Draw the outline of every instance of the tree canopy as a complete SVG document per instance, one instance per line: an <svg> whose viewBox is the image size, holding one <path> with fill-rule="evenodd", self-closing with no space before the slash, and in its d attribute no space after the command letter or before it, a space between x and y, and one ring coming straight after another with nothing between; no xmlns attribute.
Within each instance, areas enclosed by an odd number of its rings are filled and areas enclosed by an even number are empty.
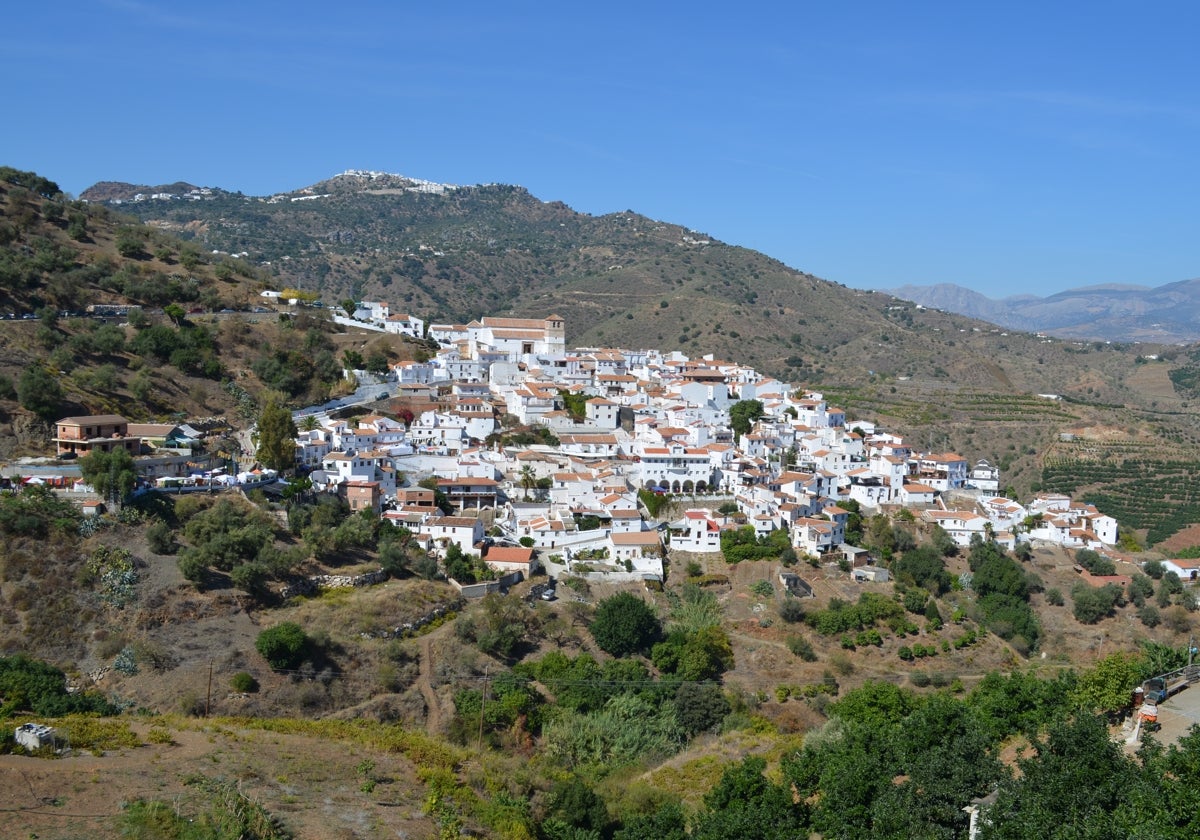
<svg viewBox="0 0 1200 840"><path fill-rule="evenodd" d="M729 409L730 425L736 438L749 432L755 421L763 417L765 413L762 402L758 400L743 400L736 403Z"/></svg>
<svg viewBox="0 0 1200 840"><path fill-rule="evenodd" d="M51 421L57 418L63 397L61 385L45 366L36 363L24 368L15 387L20 404L43 420Z"/></svg>
<svg viewBox="0 0 1200 840"><path fill-rule="evenodd" d="M94 488L97 493L108 502L123 504L130 496L136 483L136 469L131 455L125 448L116 448L108 452L96 450L79 459L79 465L83 479Z"/></svg>
<svg viewBox="0 0 1200 840"><path fill-rule="evenodd" d="M647 650L658 638L661 633L661 625L652 607L644 601L629 593L622 592L600 602L590 627L592 634L600 648L614 656L623 656Z"/></svg>
<svg viewBox="0 0 1200 840"><path fill-rule="evenodd" d="M257 457L264 466L281 472L293 467L295 463L295 446L294 439L298 432L290 411L273 399L268 401L261 414L258 423L258 440Z"/></svg>

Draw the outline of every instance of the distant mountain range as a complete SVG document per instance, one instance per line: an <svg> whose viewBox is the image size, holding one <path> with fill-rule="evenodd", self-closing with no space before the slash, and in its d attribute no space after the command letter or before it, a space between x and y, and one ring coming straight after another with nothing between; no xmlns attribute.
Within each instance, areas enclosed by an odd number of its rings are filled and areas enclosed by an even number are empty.
<svg viewBox="0 0 1200 840"><path fill-rule="evenodd" d="M1019 295L996 300L974 291L952 284L925 286L908 285L886 291L898 297L926 306L981 319L1009 328L1069 338L1126 342L1189 343L1200 341L1200 278L1153 287L1113 284L1075 288L1046 297Z"/></svg>

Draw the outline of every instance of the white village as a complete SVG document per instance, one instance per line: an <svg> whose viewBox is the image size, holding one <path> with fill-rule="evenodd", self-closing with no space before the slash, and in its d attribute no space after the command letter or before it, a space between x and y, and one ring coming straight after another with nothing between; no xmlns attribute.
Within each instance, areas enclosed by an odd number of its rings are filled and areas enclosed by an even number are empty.
<svg viewBox="0 0 1200 840"><path fill-rule="evenodd" d="M618 582L662 581L668 552L720 555L723 534L763 542L783 532L792 551L785 559L841 571L854 581L885 582L890 577L882 559L845 541L850 514L904 511L945 531L961 547L986 538L1007 549L1036 542L1096 551L1118 561L1116 519L1064 495L1041 494L1023 504L1002 494L998 468L953 452L919 451L903 438L827 403L822 394L773 379L735 362L654 350L566 347L564 319L481 318L468 324L431 324L380 302L361 302L353 317L332 317L346 327L403 334L438 347L426 360L397 362L372 390L374 403L400 406L403 419L377 412L345 420L317 408L296 412L295 467L317 493L337 494L356 512L369 509L393 526L407 528L430 555L444 558L449 550L476 563L482 583L462 588L465 595L482 595L542 572ZM278 475L246 460L235 471L202 454L204 432L190 425L138 424L107 416L62 418L55 438L61 455L122 446L136 452L152 442L154 455L135 459L143 482L165 490L187 491L270 486ZM88 496L82 481L31 473L17 480L49 483ZM651 515L646 497L670 497L680 515L660 521ZM1196 578L1192 561L1166 561L1184 581ZM534 428L529 442L514 443L505 430ZM1122 582L1123 576L1093 576L1080 572L1093 586ZM792 588L805 582L781 567L780 580ZM93 498L83 504L94 512L104 501ZM366 371L347 371L345 376L371 378Z"/></svg>

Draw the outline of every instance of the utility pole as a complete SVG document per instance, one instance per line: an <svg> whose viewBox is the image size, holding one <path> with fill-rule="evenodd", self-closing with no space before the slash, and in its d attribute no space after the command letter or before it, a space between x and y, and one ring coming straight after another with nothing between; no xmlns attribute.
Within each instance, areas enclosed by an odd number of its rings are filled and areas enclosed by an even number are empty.
<svg viewBox="0 0 1200 840"><path fill-rule="evenodd" d="M205 717L207 718L209 714L211 698L213 669L213 662L210 658L210 666L208 676L208 683L205 708Z"/></svg>
<svg viewBox="0 0 1200 840"><path fill-rule="evenodd" d="M485 665L485 671L483 681L483 689L481 701L480 721L479 728L478 743L477 748L482 753L482 742L484 726L484 714L486 705L488 686L488 670L490 667L490 662Z"/></svg>

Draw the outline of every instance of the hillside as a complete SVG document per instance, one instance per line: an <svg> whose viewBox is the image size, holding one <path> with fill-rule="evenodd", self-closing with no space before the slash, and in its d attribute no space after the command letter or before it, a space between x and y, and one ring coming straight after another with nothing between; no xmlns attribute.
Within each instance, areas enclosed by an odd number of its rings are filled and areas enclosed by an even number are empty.
<svg viewBox="0 0 1200 840"><path fill-rule="evenodd" d="M276 507L227 497L184 497L173 505L129 508L86 537L60 517L40 535L0 515L3 625L0 654L28 653L60 664L76 685L138 712L106 720L46 715L77 748L61 761L0 754L0 796L9 804L0 824L51 838L124 836L142 803L169 803L168 812L198 823L216 809L269 821L277 830L239 836L322 838L424 837L465 827L478 837L530 837L556 819L627 823L668 803L679 803L692 825L727 806L705 794L746 757L760 758L781 772L801 746L820 751L831 716L850 722L874 708L926 708L910 725L928 725L932 749L961 748L953 761L977 768L1001 755L1002 743L1057 721L1081 692L1067 672L1085 674L1105 656L1154 638L1159 653L1180 649L1193 625L1184 606L1168 606L1152 626L1135 605L1121 605L1085 624L1073 618L1060 593L1080 599L1072 555L1040 550L1012 569L1042 628L1038 659L997 621L991 633L982 596L949 584L972 569L982 581L985 567L961 552L945 558L944 589L853 583L836 565L796 567L814 585L815 599L789 598L774 583L775 562L692 561L676 554L664 592L578 581L563 586L580 597L527 602L528 583L506 596L463 605L449 585L404 569L382 584L280 600L276 586L250 592L217 571L192 584L177 559L218 539L209 529L234 509L253 519ZM618 590L646 604L673 630L666 644L691 634L728 645L720 659L672 659L656 649L611 657L599 643L598 614ZM299 662L272 667L260 651L262 632L289 621L302 629L306 642ZM872 740L875 763L853 759L855 783L888 784L912 759ZM302 567L350 572L373 566L375 551L353 550ZM181 544L159 554L138 511L172 521ZM976 797L1000 776L946 774L947 783ZM600 816L584 817L562 794L572 784ZM310 541L277 527L270 538L285 552ZM893 523L926 545L932 534L897 517ZM516 644L501 648L480 629L501 627ZM958 806L934 812L949 827L963 822ZM439 608L438 619L418 631L402 629ZM943 715L955 721L960 737L946 742ZM841 790L840 776L820 777L820 790ZM126 558L129 572L115 577L107 567ZM159 833L132 836L191 837L160 826ZM881 610L879 617L853 612L865 605ZM793 782L819 783L791 768ZM710 831L703 839L745 835Z"/></svg>
<svg viewBox="0 0 1200 840"><path fill-rule="evenodd" d="M563 577L555 600L535 598L529 581L479 601L464 601L408 533L295 482L280 499L258 491L144 496L91 521L43 487L0 498L0 717L54 722L75 749L66 759L0 754L0 833L54 837L294 837L719 838L753 836L963 836L963 804L998 787L1010 814L1029 802L1025 834L1040 836L1061 818L1061 766L1034 772L1057 751L1031 749L1020 774L1003 773L1018 751L1060 736L1112 785L1069 777L1090 799L1070 825L1113 819L1136 834L1163 834L1173 812L1194 814L1192 799L1132 812L1125 800L1148 803L1166 782L1200 791L1194 754L1135 762L1113 748L1099 713L1118 714L1141 677L1174 668L1194 626L1195 597L1175 578L1146 579L1124 560L1112 569L1132 577L1127 593L1082 583L1082 554L1047 548L1008 555L986 541L962 550L907 510L864 518L858 539L892 560L893 583L853 583L843 562L795 563L815 597L796 598L779 583L784 554L736 563L668 548L663 586ZM22 318L0 321L0 400L8 455L46 451L45 422L60 412L117 411L134 418L226 413L244 429L270 390L298 406L341 387L340 353L352 348L404 359L416 346L336 329L318 309L256 312L261 288L299 285L324 271L326 300L373 294L450 315L567 312L571 339L718 352L822 389L854 418L879 419L925 446L992 458L1019 489L1131 489L1122 515L1166 532L1197 511L1199 352L1137 350L1019 334L803 275L762 256L627 213L594 220L509 187L448 188L383 177L338 178L273 203L210 190L211 198L135 202L182 215L143 226L110 207L68 201L38 175L0 172L3 302ZM372 577L361 585L286 595L282 585L321 574ZM60 677L14 682L35 669L18 652L59 666L77 691L67 696ZM405 265L387 240L407 242L417 277L382 276L368 265ZM105 319L77 315L88 303L141 304L143 311ZM248 258L214 256L207 236L240 231L225 247ZM102 703L103 718L66 713ZM113 197L154 188L107 185Z"/></svg>
<svg viewBox="0 0 1200 840"><path fill-rule="evenodd" d="M204 198L128 201L144 187L108 185L104 194L123 196L121 208L208 251L243 254L275 283L319 290L329 304L347 297L384 300L429 320L464 321L487 314L566 317L569 344L663 348L733 359L795 383L813 387L917 439L1004 463L1015 487L1026 490L1039 481L1041 453L1063 432L1162 446L1192 461L1200 432L1189 389L1178 390L1171 377L1188 382L1195 363L1178 349L1052 339L914 305L885 294L853 290L784 265L762 254L629 211L593 217L556 202L542 202L520 187L497 185L451 187L380 173L350 172L286 194L254 198L212 187ZM1062 394L1068 406L1037 399L1035 394ZM1161 356L1154 364L1140 364L1148 354Z"/></svg>
<svg viewBox="0 0 1200 840"><path fill-rule="evenodd" d="M263 395L272 388L298 404L323 400L343 386L339 356L344 349L382 352L391 359L411 358L412 348L397 339L335 330L320 310L283 315L263 306L259 293L270 281L264 271L242 260L212 256L177 237L102 206L64 199L54 183L35 175L5 168L0 176L0 457L45 454L48 446L48 421L73 414L118 413L139 421L226 416L236 425L245 425ZM140 312L120 314L89 314L89 305L140 306Z"/></svg>
<svg viewBox="0 0 1200 840"><path fill-rule="evenodd" d="M815 384L859 382L872 375L932 376L936 369L966 385L1004 391L1054 391L1057 375L1025 363L1046 352L1031 337L970 341L944 334L983 326L978 322L897 308L890 295L851 290L794 269L757 252L723 243L703 234L627 211L598 217L578 213L558 202L545 203L515 186L437 187L392 175L345 174L284 195L256 198L214 189L206 200L148 200L120 205L122 210L202 244L202 249L247 254L247 261L268 266L282 284L319 289L330 303L344 298L385 300L432 320L467 320L487 314L564 315L570 344L673 347L694 355L709 353L755 365L770 373Z"/></svg>

